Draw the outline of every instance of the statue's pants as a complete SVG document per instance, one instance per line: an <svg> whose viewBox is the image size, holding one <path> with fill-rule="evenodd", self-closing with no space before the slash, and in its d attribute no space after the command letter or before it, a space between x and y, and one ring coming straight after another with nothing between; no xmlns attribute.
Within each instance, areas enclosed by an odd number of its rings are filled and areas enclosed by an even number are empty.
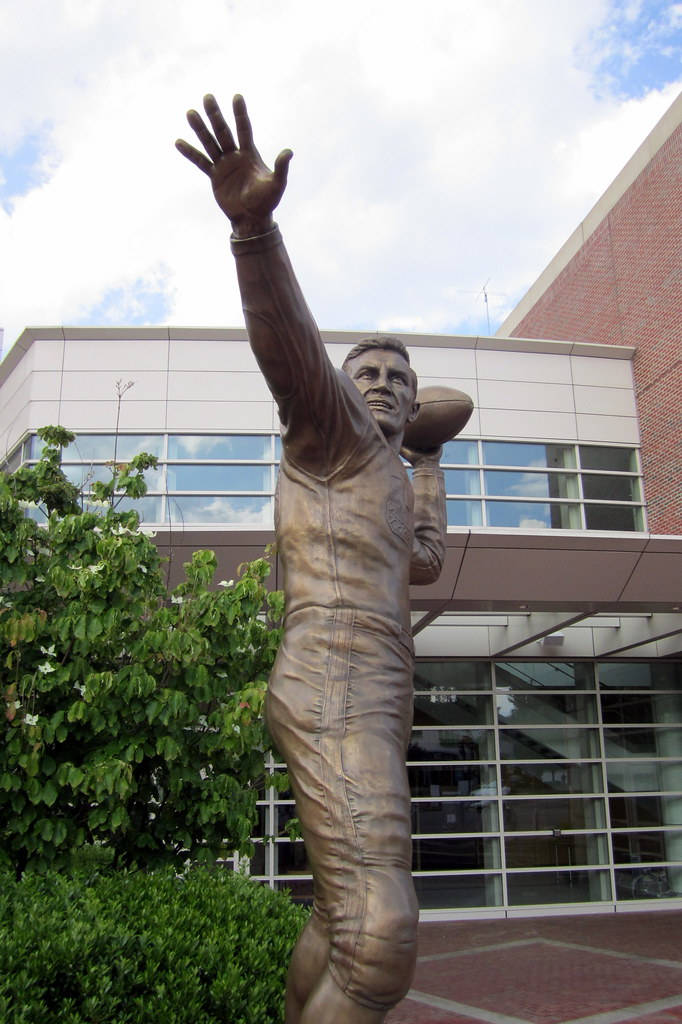
<svg viewBox="0 0 682 1024"><path fill-rule="evenodd" d="M314 880L314 911L329 936L329 968L337 984L353 1000L372 1009L389 1009L406 994L414 974L418 909L411 874L410 796L404 760L412 722L413 648L411 637L395 623L354 609L313 607L289 614L270 682L265 715L274 742L286 761Z"/></svg>

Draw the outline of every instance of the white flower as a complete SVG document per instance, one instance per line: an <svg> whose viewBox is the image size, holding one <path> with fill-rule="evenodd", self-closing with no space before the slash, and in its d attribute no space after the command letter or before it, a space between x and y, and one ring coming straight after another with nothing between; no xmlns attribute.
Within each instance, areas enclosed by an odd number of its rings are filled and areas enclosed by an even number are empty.
<svg viewBox="0 0 682 1024"><path fill-rule="evenodd" d="M47 648L41 646L40 649L41 652L49 657L55 657L55 648L54 644Z"/></svg>
<svg viewBox="0 0 682 1024"><path fill-rule="evenodd" d="M38 715L24 714L24 723L30 726L36 726L38 722Z"/></svg>
<svg viewBox="0 0 682 1024"><path fill-rule="evenodd" d="M232 587L234 584L234 580L230 578L229 582L224 580L219 582L218 585L219 586L227 588Z"/></svg>
<svg viewBox="0 0 682 1024"><path fill-rule="evenodd" d="M47 674L55 671L55 667L48 662L46 662L38 666L38 671L44 674Z"/></svg>
<svg viewBox="0 0 682 1024"><path fill-rule="evenodd" d="M171 596L171 603L179 605L184 603L184 599L183 596L179 595L175 595Z"/></svg>

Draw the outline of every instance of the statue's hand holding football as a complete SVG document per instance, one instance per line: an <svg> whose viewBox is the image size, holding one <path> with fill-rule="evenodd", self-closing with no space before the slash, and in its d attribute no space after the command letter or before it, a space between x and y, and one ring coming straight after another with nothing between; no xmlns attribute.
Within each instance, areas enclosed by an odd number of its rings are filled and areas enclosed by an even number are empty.
<svg viewBox="0 0 682 1024"><path fill-rule="evenodd" d="M293 154L290 149L284 150L278 155L272 171L266 166L254 144L251 126L243 96L234 96L233 104L238 146L214 97L210 94L204 97L204 110L214 132L209 130L200 114L192 109L187 114L188 122L204 148L205 154L183 140L175 141L178 151L209 176L217 203L230 220L235 234L239 237L261 234L272 228L272 213L280 201L286 186L289 163Z"/></svg>

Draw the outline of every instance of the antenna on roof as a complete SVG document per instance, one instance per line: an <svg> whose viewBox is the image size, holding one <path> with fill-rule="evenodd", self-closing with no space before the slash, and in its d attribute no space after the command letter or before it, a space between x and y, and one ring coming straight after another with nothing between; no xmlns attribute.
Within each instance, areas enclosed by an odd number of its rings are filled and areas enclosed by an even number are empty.
<svg viewBox="0 0 682 1024"><path fill-rule="evenodd" d="M488 297L487 286L491 278L488 278L481 290L479 294L483 294L486 310L487 328L488 332L488 336L490 336L490 323L489 310Z"/></svg>

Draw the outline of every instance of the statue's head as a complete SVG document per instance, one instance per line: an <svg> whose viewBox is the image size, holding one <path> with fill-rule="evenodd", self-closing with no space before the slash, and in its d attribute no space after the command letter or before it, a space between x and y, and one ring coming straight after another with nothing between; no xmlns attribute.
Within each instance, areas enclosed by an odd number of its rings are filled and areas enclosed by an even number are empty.
<svg viewBox="0 0 682 1024"><path fill-rule="evenodd" d="M345 359L342 367L361 393L388 442L399 450L406 425L416 417L419 406L416 400L417 378L410 366L409 355L405 346L398 338L387 335L364 339L351 349Z"/></svg>

